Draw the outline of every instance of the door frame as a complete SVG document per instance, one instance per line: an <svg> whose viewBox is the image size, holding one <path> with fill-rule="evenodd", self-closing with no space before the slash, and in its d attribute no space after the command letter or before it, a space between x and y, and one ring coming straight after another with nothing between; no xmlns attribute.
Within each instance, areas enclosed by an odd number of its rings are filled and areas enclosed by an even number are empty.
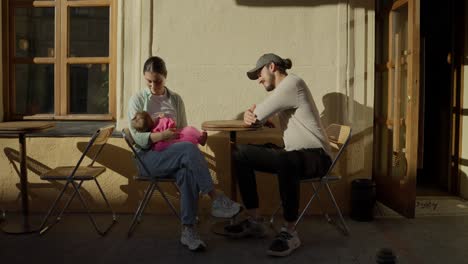
<svg viewBox="0 0 468 264"><path fill-rule="evenodd" d="M463 144L462 135L462 116L466 116L466 110L463 109L463 95L464 91L463 68L466 60L465 59L465 42L468 38L465 24L467 13L466 14L468 2L455 0L452 7L453 11L452 21L454 24L452 40L453 44L451 51L453 55L451 87L452 89L452 110L451 115L452 121L451 132L450 161L449 184L449 192L454 195L459 196L461 192L461 175L460 173L463 160L461 161Z"/></svg>

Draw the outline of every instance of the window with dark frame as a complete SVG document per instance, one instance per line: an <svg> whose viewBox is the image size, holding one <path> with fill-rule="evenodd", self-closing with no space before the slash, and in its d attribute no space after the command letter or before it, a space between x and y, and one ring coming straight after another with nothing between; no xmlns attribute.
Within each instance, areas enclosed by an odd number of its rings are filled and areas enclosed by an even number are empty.
<svg viewBox="0 0 468 264"><path fill-rule="evenodd" d="M3 32L6 68L5 83L5 115L8 120L36 119L75 120L115 120L115 74L116 0L38 0L11 0L2 2L3 14Z"/></svg>

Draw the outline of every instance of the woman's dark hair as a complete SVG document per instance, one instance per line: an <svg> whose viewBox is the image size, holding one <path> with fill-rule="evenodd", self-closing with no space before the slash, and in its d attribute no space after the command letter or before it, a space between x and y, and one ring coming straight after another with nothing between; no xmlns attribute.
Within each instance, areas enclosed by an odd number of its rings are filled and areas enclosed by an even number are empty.
<svg viewBox="0 0 468 264"><path fill-rule="evenodd" d="M292 65L292 61L288 58L287 59L283 59L283 63L279 64L277 64L275 63L278 68L278 69L281 73L286 74L286 71L287 69L291 69Z"/></svg>
<svg viewBox="0 0 468 264"><path fill-rule="evenodd" d="M148 58L145 63L143 69L143 73L148 72L155 72L160 74L164 76L165 77L167 77L167 72L166 65L164 61L164 60L159 57L155 56Z"/></svg>

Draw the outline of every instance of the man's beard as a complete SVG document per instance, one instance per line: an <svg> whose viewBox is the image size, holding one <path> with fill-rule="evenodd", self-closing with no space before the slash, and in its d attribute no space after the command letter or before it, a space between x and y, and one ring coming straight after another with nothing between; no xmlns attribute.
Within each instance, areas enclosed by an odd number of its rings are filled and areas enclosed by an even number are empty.
<svg viewBox="0 0 468 264"><path fill-rule="evenodd" d="M275 87L273 84L269 84L271 85L265 87L265 90L268 92L272 91L276 88Z"/></svg>
<svg viewBox="0 0 468 264"><path fill-rule="evenodd" d="M274 86L275 80L275 75L273 74L269 74L269 85L267 86L265 86L266 91L269 92L275 89L275 84Z"/></svg>

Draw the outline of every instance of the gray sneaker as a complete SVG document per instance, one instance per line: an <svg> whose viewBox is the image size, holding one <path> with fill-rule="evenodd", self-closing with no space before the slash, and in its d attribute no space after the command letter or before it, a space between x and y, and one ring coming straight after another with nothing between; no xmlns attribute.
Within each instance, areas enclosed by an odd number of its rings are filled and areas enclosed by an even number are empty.
<svg viewBox="0 0 468 264"><path fill-rule="evenodd" d="M211 212L212 216L222 218L230 218L236 215L240 212L240 204L233 201L227 197L223 194L219 194L213 201L212 204L212 208Z"/></svg>
<svg viewBox="0 0 468 264"><path fill-rule="evenodd" d="M273 256L282 257L290 255L291 253L301 245L301 242L298 236L297 231L295 231L292 233L288 232L286 228L282 227L280 232L273 241L268 250L267 249L267 254Z"/></svg>
<svg viewBox="0 0 468 264"><path fill-rule="evenodd" d="M227 235L228 236L232 238L244 238L248 237L261 238L266 236L266 231L265 226L261 223L250 219L246 219L236 224L230 225L225 227L224 229Z"/></svg>
<svg viewBox="0 0 468 264"><path fill-rule="evenodd" d="M194 251L201 251L205 249L206 248L206 244L201 240L198 234L194 228L185 226L182 229L180 242L185 246L187 246L189 250Z"/></svg>

